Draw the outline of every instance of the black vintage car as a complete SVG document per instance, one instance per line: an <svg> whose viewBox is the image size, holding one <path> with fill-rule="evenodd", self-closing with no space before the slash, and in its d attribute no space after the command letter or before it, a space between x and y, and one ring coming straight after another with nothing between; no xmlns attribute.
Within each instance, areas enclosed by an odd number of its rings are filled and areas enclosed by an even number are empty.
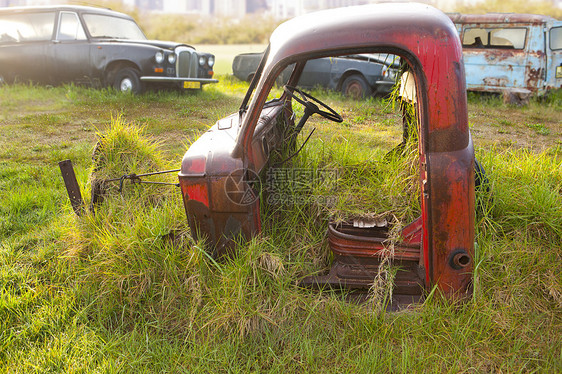
<svg viewBox="0 0 562 374"><path fill-rule="evenodd" d="M399 66L396 56L389 54L354 54L345 56L313 59L307 62L298 83L298 87L311 89L317 86L332 90L340 91L345 95L357 98L363 98L371 96L384 95L389 94L394 86ZM245 53L235 56L232 66L233 74L240 80L251 81L263 56L263 53ZM279 78L279 84L286 84L293 69L291 64Z"/></svg>
<svg viewBox="0 0 562 374"><path fill-rule="evenodd" d="M148 86L164 86L188 89L199 89L205 84L218 82L213 77L214 54L198 52L189 45L171 42L148 40L133 18L127 15L106 9L81 6L58 6L54 7L22 7L0 8L0 82L19 82L30 81L47 84L58 84L68 82L87 83L97 86L111 86L118 90L139 93Z"/></svg>

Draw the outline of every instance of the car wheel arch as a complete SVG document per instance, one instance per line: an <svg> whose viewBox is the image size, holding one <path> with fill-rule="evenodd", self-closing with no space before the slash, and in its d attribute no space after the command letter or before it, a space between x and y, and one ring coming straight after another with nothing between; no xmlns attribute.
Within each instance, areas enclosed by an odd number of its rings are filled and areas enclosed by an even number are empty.
<svg viewBox="0 0 562 374"><path fill-rule="evenodd" d="M113 61L106 65L104 76L106 86L112 86L116 73L121 70L127 68L131 68L136 70L140 72L141 70L139 66L133 62L128 60L121 60L117 61Z"/></svg>

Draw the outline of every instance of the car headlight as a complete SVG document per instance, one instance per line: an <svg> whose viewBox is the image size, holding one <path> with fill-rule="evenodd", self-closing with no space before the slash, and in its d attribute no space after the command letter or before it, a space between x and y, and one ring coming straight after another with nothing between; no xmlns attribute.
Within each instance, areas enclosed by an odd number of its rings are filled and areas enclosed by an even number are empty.
<svg viewBox="0 0 562 374"><path fill-rule="evenodd" d="M215 60L214 56L209 56L208 60L208 64L211 68L214 65L215 61Z"/></svg>
<svg viewBox="0 0 562 374"><path fill-rule="evenodd" d="M199 63L200 65L204 65L206 61L206 57L204 56L200 56L199 59Z"/></svg>
<svg viewBox="0 0 562 374"><path fill-rule="evenodd" d="M161 63L164 61L164 53L161 51L157 51L155 55L155 61L160 64Z"/></svg>
<svg viewBox="0 0 562 374"><path fill-rule="evenodd" d="M170 64L174 64L176 61L176 54L174 53L168 55L168 61Z"/></svg>
<svg viewBox="0 0 562 374"><path fill-rule="evenodd" d="M387 66L384 66L382 70L382 73L383 77L385 76L392 80L395 80L396 78L396 72L391 68Z"/></svg>

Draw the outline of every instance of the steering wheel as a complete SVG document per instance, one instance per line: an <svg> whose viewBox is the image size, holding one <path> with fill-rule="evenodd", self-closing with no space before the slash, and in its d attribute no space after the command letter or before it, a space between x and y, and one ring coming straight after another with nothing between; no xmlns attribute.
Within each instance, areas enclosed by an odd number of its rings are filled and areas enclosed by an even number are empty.
<svg viewBox="0 0 562 374"><path fill-rule="evenodd" d="M302 104L305 108L305 113L303 117L304 121L313 114L318 114L327 119L339 123L343 122L343 117L327 105L316 98L312 96L293 86L285 85L284 90L290 97L295 99L298 103ZM327 109L323 111L321 108Z"/></svg>

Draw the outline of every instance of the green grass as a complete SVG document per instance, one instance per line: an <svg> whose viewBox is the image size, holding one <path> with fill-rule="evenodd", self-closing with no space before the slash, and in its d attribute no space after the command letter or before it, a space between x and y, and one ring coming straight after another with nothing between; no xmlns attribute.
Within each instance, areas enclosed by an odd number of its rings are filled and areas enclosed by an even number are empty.
<svg viewBox="0 0 562 374"><path fill-rule="evenodd" d="M299 142L316 129L305 149L286 166L306 170L338 170L340 178L335 202L327 204L311 198L298 205L280 204L263 208L263 233L249 243L239 243L237 258L217 262L208 256L202 243L193 241L177 187L127 184L122 194L111 188L95 212L78 217L72 212L56 162L72 158L85 201L90 202L91 177L104 178L155 168L177 168L188 145L219 118L236 111L247 84L222 75L221 82L193 95L174 92L149 93L139 97L71 86L58 87L2 86L0 90L0 366L5 373L88 372L554 372L562 371L562 171L560 95L532 102L526 107L505 107L499 99L469 96L470 121L478 158L486 169L492 192L478 194L483 208L477 218L477 250L474 297L465 304L448 304L436 293L415 310L386 314L373 302L360 305L345 301L345 294L304 290L295 284L301 277L327 268L330 258L324 234L328 218L387 212L406 222L418 213L417 191L406 189L415 159L406 157L383 161L384 156L400 139L399 115L383 100L351 101L331 93L326 100L346 119L340 126L314 117L305 128ZM333 185L292 185L294 196L334 196ZM102 134L103 157L92 161L91 154ZM512 134L497 134L498 126L507 127ZM153 179L174 181L174 174ZM548 134L537 134L537 129L549 129Z"/></svg>

